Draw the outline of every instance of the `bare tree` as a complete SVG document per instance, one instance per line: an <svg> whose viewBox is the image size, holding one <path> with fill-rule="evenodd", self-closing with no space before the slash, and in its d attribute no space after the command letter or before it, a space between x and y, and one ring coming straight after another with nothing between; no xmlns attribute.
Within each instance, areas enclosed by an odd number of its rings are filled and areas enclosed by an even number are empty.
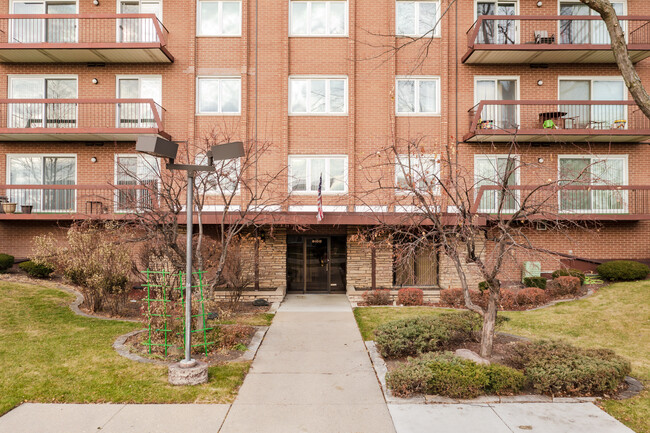
<svg viewBox="0 0 650 433"><path fill-rule="evenodd" d="M624 30L612 5L609 0L579 0L584 4L599 14L605 23L611 40L612 51L621 74L633 98L646 117L650 118L650 97L644 87L629 54Z"/></svg>
<svg viewBox="0 0 650 433"><path fill-rule="evenodd" d="M403 265L411 263L423 254L442 254L453 264L468 309L482 316L481 356L491 357L495 331L496 319L503 282L501 278L508 263L521 255L535 256L556 255L551 251L542 248L530 238L531 227L543 220L546 229L568 237L571 230L589 230L592 225L566 216L573 208L572 203L586 200L590 192L583 182L587 175L593 183L593 173L602 171L583 167L576 171L565 173L558 177L556 172L541 165L524 162L517 156L521 151L514 142L505 144L507 155L497 160L486 160L475 174L457 161L454 149L449 145L442 155L432 155L425 152L423 143L419 140L395 140L387 147L359 161L366 185L357 198L371 208L378 203L388 204L384 210L375 212L376 225L367 229L364 238L373 243L386 244L393 248L396 262ZM475 303L470 295L471 275L472 271L488 284L489 298L485 308ZM536 174L532 185L520 185L516 178L522 169ZM606 199L613 202L625 200L625 191L608 191ZM402 270L400 278L413 282L413 275L405 275Z"/></svg>

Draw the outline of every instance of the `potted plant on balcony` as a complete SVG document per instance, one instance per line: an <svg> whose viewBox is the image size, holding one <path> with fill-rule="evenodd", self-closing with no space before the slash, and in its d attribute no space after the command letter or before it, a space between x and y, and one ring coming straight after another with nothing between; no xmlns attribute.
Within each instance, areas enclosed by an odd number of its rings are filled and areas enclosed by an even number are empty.
<svg viewBox="0 0 650 433"><path fill-rule="evenodd" d="M21 205L21 212L24 214L31 214L33 209L33 205L29 204L25 204Z"/></svg>
<svg viewBox="0 0 650 433"><path fill-rule="evenodd" d="M17 204L16 203L4 202L6 203L2 203L2 206L4 213L8 214L12 214L16 212L16 208Z"/></svg>

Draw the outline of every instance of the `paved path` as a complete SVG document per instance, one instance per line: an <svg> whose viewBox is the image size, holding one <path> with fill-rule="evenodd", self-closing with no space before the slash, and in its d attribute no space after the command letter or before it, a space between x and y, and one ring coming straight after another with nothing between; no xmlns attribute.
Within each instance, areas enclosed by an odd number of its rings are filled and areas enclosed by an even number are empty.
<svg viewBox="0 0 650 433"><path fill-rule="evenodd" d="M395 433L392 421L346 296L342 295L289 295L278 311L239 393L226 418L221 433L321 432L334 433Z"/></svg>

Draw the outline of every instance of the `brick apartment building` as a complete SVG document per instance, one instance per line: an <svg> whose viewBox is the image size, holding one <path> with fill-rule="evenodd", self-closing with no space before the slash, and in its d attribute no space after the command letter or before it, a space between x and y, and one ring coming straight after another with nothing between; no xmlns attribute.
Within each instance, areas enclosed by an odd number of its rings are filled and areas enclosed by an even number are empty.
<svg viewBox="0 0 650 433"><path fill-rule="evenodd" d="M357 193L367 181L356 162L396 138L420 140L434 155L458 140L458 156L468 172L496 172L517 128L517 157L538 168L516 174L520 185L534 184L541 174L607 161L609 183L626 186L623 200L612 206L611 191L588 191L576 213L600 223L597 230L559 235L531 226L530 238L551 251L594 261L612 259L650 259L650 186L650 123L633 104L612 57L605 25L577 0L459 0L450 7L450 0L249 0L0 0L0 195L18 204L18 214L0 214L0 252L28 257L33 236L53 231L61 233L72 220L119 206L90 200L84 191L105 190L112 184L128 184L129 170L146 178L146 161L134 151L138 135L157 135L184 143L198 143L214 130L227 131L231 138L247 142L257 137L273 144L260 169L287 166L292 179L286 189L293 191L276 212L287 222L276 226L259 253L260 287L304 291L336 291L407 284L431 288L455 285L454 271L443 257L417 259L415 276L401 282L389 248L371 252L352 237L371 213L403 211L390 204L362 202ZM614 0L614 4L626 27L630 54L647 85L650 72L650 2L644 0ZM318 173L323 173L324 220L316 224ZM542 260L542 272L554 270L563 256ZM509 269L506 278L519 279L522 258ZM223 210L216 201L206 213L206 221ZM432 37L417 40L418 35L427 34L440 18ZM34 206L31 215L19 212L25 203ZM414 36L414 42L394 51Z"/></svg>

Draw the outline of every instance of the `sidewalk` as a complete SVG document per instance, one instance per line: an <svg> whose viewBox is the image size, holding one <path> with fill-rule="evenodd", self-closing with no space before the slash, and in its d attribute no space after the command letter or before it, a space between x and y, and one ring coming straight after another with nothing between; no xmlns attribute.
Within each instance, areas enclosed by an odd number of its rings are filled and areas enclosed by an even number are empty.
<svg viewBox="0 0 650 433"><path fill-rule="evenodd" d="M346 295L289 295L279 309L239 393L226 418L221 433L321 432L334 433L395 433L391 418L347 299Z"/></svg>

